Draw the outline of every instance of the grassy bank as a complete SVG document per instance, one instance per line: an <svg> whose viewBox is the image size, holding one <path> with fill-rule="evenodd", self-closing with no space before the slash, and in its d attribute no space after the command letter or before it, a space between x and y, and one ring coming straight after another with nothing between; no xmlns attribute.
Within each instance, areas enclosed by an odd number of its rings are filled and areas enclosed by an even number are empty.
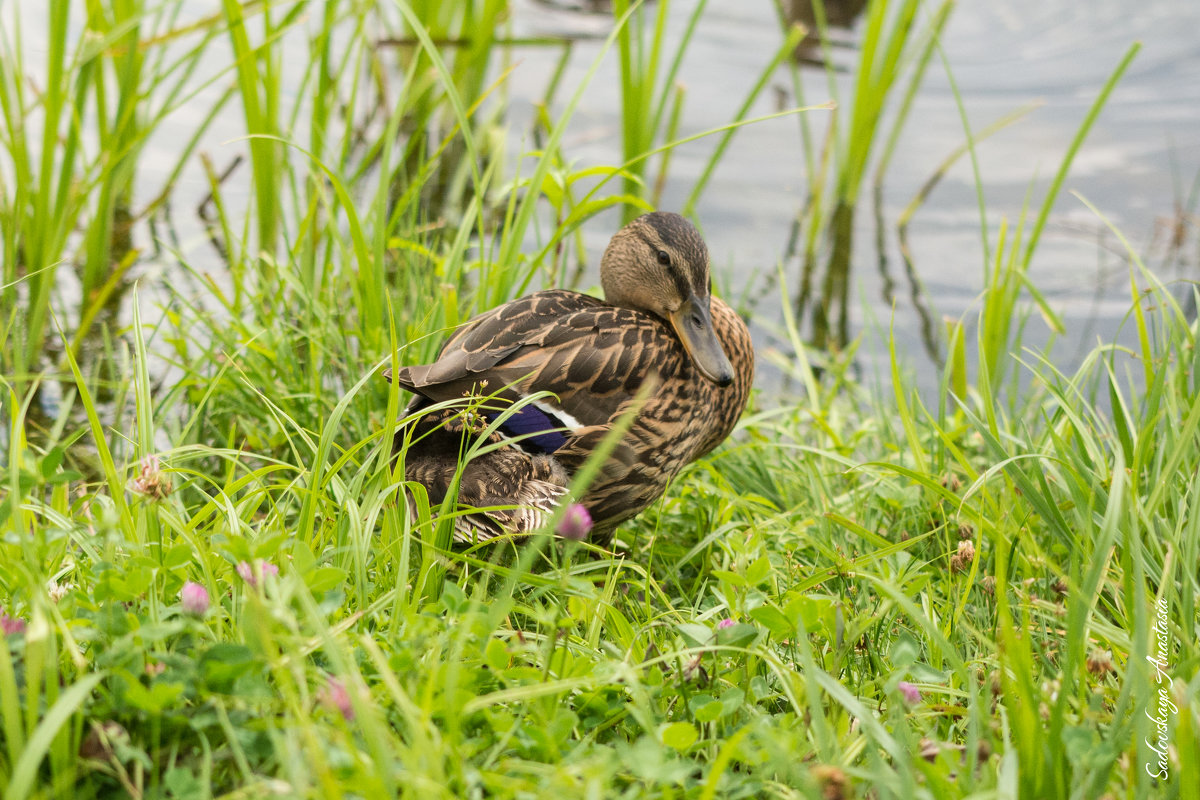
<svg viewBox="0 0 1200 800"><path fill-rule="evenodd" d="M19 75L18 32L4 50L3 454L0 458L0 781L6 800L33 797L1100 797L1195 797L1200 765L1200 616L1200 377L1195 322L1131 253L1129 327L1137 348L1101 344L1072 376L1022 346L1023 319L1039 307L1023 277L1040 229L994 231L979 313L952 327L940 394L918 397L897 355L889 391L875 394L852 379L848 352L814 373L793 330L795 358L764 352L804 390L781 407L755 401L731 440L683 474L661 502L620 530L615 554L541 538L522 548L440 549L427 517L409 518L388 459L390 426L405 398L376 376L384 363L427 361L445 329L494 304L573 273L577 226L601 210L653 198L635 165L573 165L562 136L584 89L560 96L561 115L539 119L540 152L514 163L503 144L504 5L466 0L374 9L351 3L226 5L210 19L184 19L182 5L117 4L80 31L58 18L64 46L43 55L59 89L36 94ZM170 224L169 192L120 212L140 145L210 86L220 107L240 109L246 140L241 199L212 162L205 220L220 261L164 234L153 243L111 235L121 218ZM649 131L624 130L625 142L660 148L673 134L670 90L655 83L625 90L655 112ZM102 129L101 147L39 149L17 109L39 108L43 144ZM134 266L156 245L171 265L170 280L133 285ZM75 269L87 288L78 303L54 303L55 271ZM615 56L645 53L620 37L661 35L650 21L616 30L607 45ZM282 70L304 70L295 95L283 92ZM200 158L200 134L181 148L179 165Z"/></svg>

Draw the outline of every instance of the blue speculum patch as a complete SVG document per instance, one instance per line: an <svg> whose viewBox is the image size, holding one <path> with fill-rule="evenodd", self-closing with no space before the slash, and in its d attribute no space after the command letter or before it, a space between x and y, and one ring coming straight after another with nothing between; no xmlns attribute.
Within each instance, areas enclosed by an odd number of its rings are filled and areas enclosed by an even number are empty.
<svg viewBox="0 0 1200 800"><path fill-rule="evenodd" d="M520 440L519 445L523 448L552 454L566 443L567 437L561 430L564 426L561 420L533 405L529 404L521 407L501 424L500 429L505 435L512 437L527 437ZM488 417L491 422L495 417Z"/></svg>

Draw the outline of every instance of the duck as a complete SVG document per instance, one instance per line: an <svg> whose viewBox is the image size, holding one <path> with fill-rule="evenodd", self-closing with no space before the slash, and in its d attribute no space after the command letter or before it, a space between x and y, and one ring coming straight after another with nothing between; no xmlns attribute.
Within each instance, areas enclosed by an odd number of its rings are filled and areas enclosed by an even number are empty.
<svg viewBox="0 0 1200 800"><path fill-rule="evenodd" d="M658 211L637 217L613 234L600 261L600 280L605 300L571 290L544 290L520 297L472 318L446 339L433 363L384 370L384 377L413 394L393 437L393 459L402 463L404 478L425 486L430 504L445 504L458 475L456 507L440 510L453 515L454 539L462 544L521 537L545 525L561 504L576 501L567 494L573 477L628 412L634 416L580 499L592 522L590 541L606 545L617 527L654 503L685 466L709 453L730 434L745 409L754 377L754 353L747 325L729 305L712 294L708 248L696 227L680 214ZM478 444L474 457L459 467L471 444Z"/></svg>

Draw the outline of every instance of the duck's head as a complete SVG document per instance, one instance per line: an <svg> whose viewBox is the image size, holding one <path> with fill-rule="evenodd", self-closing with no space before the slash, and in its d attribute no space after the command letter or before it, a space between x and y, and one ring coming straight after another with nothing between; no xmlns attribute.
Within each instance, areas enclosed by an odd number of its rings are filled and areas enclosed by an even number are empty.
<svg viewBox="0 0 1200 800"><path fill-rule="evenodd" d="M671 324L699 372L717 385L726 386L733 381L733 369L714 330L710 311L711 285L707 247L696 228L682 216L668 212L653 212L633 220L614 235L605 252L601 264L601 281L608 303L639 309L656 315Z"/></svg>

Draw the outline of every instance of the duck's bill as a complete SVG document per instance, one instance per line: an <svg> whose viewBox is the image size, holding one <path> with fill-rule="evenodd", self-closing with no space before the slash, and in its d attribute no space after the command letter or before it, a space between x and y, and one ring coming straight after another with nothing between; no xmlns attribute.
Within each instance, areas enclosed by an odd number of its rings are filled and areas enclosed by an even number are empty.
<svg viewBox="0 0 1200 800"><path fill-rule="evenodd" d="M670 318L672 324L694 364L704 377L720 386L727 386L733 381L733 368L721 345L713 327L708 298L702 299L693 294Z"/></svg>

